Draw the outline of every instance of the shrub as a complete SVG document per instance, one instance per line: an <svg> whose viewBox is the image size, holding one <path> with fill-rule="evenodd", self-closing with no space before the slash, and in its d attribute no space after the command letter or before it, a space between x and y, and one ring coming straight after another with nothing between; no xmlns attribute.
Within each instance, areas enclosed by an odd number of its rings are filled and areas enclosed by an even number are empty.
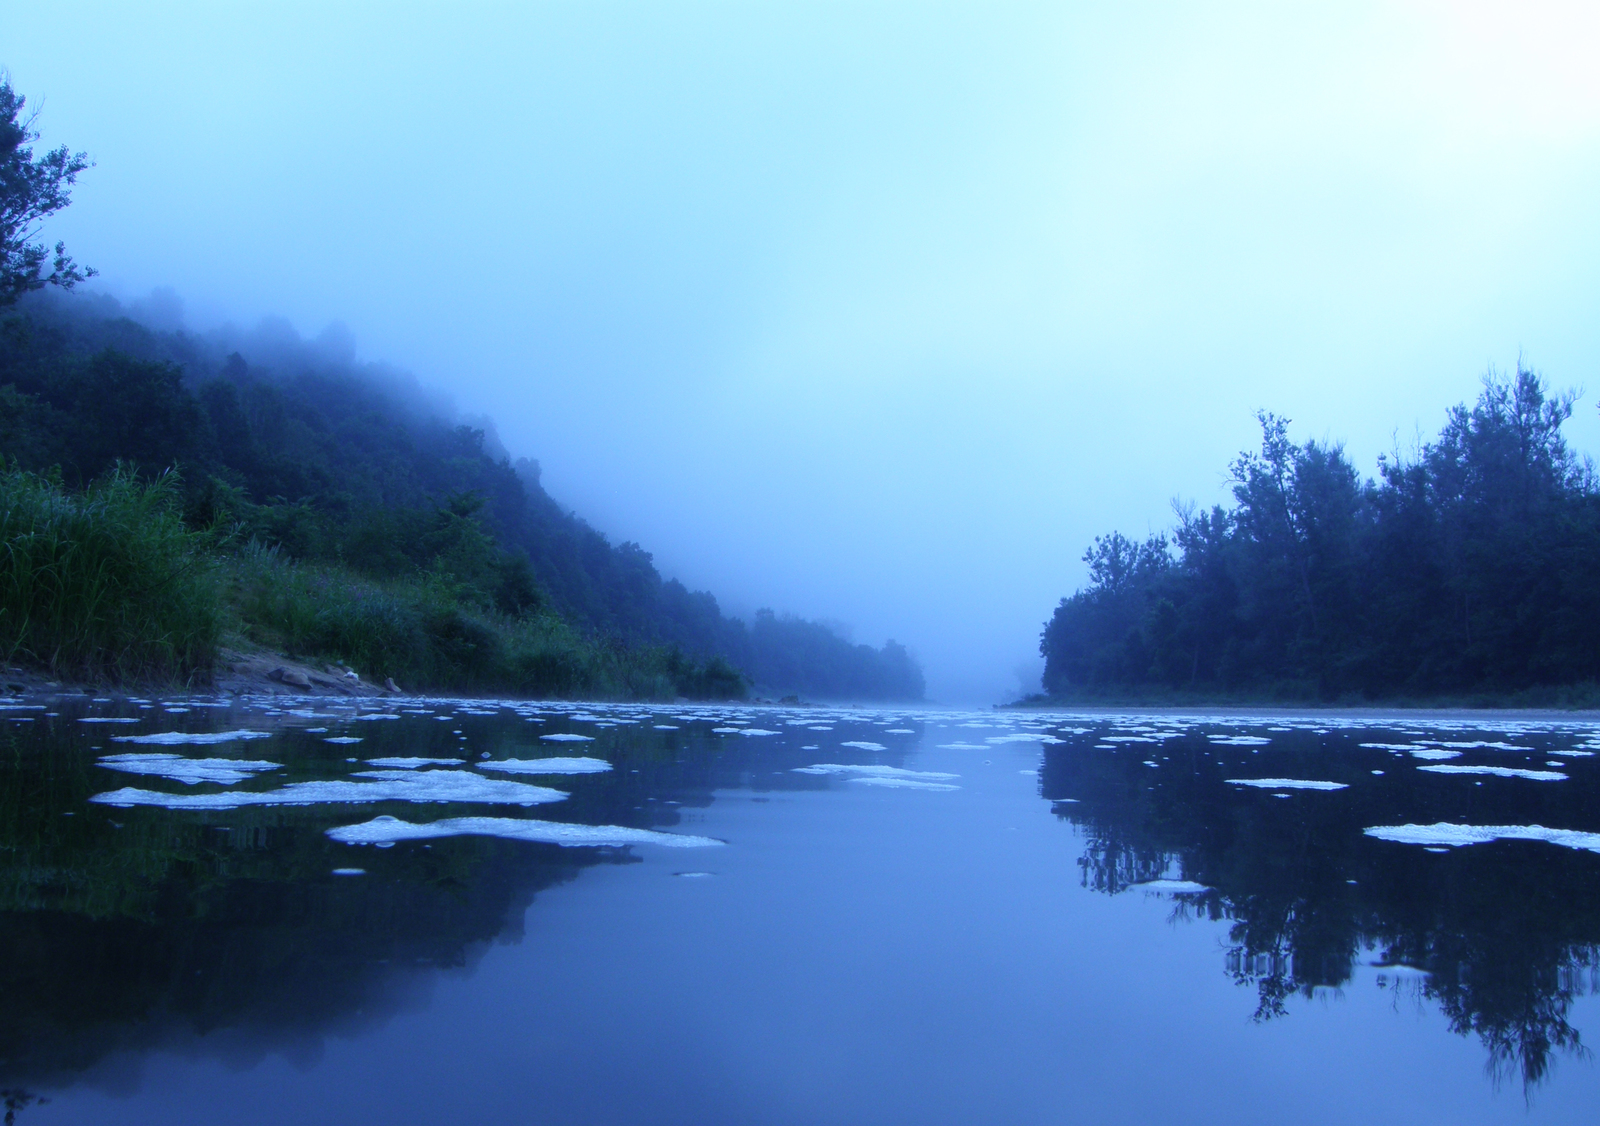
<svg viewBox="0 0 1600 1126"><path fill-rule="evenodd" d="M215 654L222 616L208 534L187 530L177 510L177 480L170 473L144 484L121 465L80 494L67 493L59 481L11 468L0 470L0 652L8 660L34 665L56 675L87 679L191 680L207 678Z"/></svg>

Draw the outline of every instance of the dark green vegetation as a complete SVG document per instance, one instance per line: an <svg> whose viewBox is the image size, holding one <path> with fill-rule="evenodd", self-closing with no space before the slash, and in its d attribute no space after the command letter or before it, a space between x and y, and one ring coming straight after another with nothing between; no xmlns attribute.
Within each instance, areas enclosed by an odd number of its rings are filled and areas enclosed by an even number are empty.
<svg viewBox="0 0 1600 1126"><path fill-rule="evenodd" d="M67 676L204 679L212 652L231 634L299 656L355 662L368 677L392 677L408 689L567 695L729 697L750 685L821 698L920 699L922 675L902 646L855 646L818 624L761 612L752 626L722 614L714 597L662 578L638 544L615 544L544 493L536 461L511 461L486 429L456 424L403 373L356 361L336 336L305 342L283 325L205 336L135 323L114 300L33 291L71 286L85 276L58 245L49 274L46 248L31 242L39 221L66 205L68 189L87 162L60 149L34 159L21 100L0 82L0 234L3 238L0 333L0 441L6 553L0 560L0 654ZM183 582L160 580L182 557ZM44 520L25 543L11 538Z"/></svg>
<svg viewBox="0 0 1600 1126"><path fill-rule="evenodd" d="M1552 704L1592 701L1600 667L1600 493L1588 462L1573 455L1561 433L1575 396L1551 394L1539 376L1520 368L1512 378L1488 378L1476 405L1454 407L1441 434L1411 458L1382 457L1377 481L1362 481L1339 445L1289 441L1284 420L1263 413L1261 451L1243 454L1232 466L1234 505L1205 512L1181 511L1176 531L1135 542L1117 533L1098 539L1086 555L1091 585L1061 602L1042 633L1046 691L1055 698L1454 699L1469 702L1512 698Z"/></svg>
<svg viewBox="0 0 1600 1126"><path fill-rule="evenodd" d="M1591 792L1578 782L1471 786L1462 779L1408 770L1385 751L1360 748L1358 740L1410 738L1378 731L1280 734L1260 753L1218 746L1196 729L1160 743L1096 749L1097 732L1047 748L1041 788L1059 816L1082 828L1087 846L1080 863L1084 886L1114 895L1149 879L1182 877L1211 889L1181 896L1176 916L1230 921L1229 944L1220 967L1240 985L1256 991L1256 1020L1287 1018L1291 999L1349 985L1361 963L1412 967L1390 979L1436 1003L1456 1033L1480 1038L1493 1074L1532 1085L1542 1080L1559 1057L1588 1055L1569 1017L1573 1001L1600 985L1600 910L1592 890L1600 885L1600 856L1533 842L1494 842L1439 853L1364 836L1363 827L1412 823L1596 825ZM1285 801L1262 789L1229 785L1225 778L1267 774L1347 782L1350 788L1336 793L1299 791Z"/></svg>
<svg viewBox="0 0 1600 1126"><path fill-rule="evenodd" d="M6 552L0 570L0 660L25 660L60 674L89 679L189 675L210 667L219 634L221 610L209 537L186 529L173 504L176 489L170 476L146 485L116 471L77 494L69 494L53 481L13 470L0 473L0 540Z"/></svg>

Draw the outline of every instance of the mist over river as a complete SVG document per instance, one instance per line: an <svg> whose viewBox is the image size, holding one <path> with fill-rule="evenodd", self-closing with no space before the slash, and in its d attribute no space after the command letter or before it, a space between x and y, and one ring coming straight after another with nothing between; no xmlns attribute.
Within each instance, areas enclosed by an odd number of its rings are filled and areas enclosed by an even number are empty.
<svg viewBox="0 0 1600 1126"><path fill-rule="evenodd" d="M18 1123L663 1123L1416 1122L1573 1122L1593 1120L1600 960L1600 722L1532 716L1166 714L405 700L72 698L0 702L0 966L8 1005L0 1036L0 1084Z"/></svg>

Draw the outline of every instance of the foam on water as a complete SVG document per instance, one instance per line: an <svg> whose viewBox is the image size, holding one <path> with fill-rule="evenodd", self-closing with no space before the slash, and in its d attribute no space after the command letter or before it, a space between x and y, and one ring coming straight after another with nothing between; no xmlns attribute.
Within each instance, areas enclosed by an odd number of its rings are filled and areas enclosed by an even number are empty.
<svg viewBox="0 0 1600 1126"><path fill-rule="evenodd" d="M533 805L564 800L568 795L563 791L507 780L485 778L472 772L452 770L395 770L360 772L357 776L371 781L334 780L297 782L269 791L229 791L207 794L181 795L129 788L93 795L89 801L114 806L156 806L168 808L229 809L245 806L293 806L323 804L356 804L386 801Z"/></svg>
<svg viewBox="0 0 1600 1126"><path fill-rule="evenodd" d="M602 759L587 757L552 757L531 760L513 759L482 761L475 764L479 769L516 773L543 774L568 774L597 773L613 770L612 764Z"/></svg>
<svg viewBox="0 0 1600 1126"><path fill-rule="evenodd" d="M1130 885L1130 890L1138 890L1178 894L1201 893L1211 891L1209 886L1194 881L1178 879L1156 879Z"/></svg>
<svg viewBox="0 0 1600 1126"><path fill-rule="evenodd" d="M1550 829L1539 825L1503 826L1476 826L1439 822L1428 825L1412 824L1368 827L1363 830L1365 835L1392 842L1428 846L1458 847L1500 840L1519 840L1540 841L1564 847L1600 853L1600 834L1570 830Z"/></svg>
<svg viewBox="0 0 1600 1126"><path fill-rule="evenodd" d="M926 781L911 778L874 776L854 776L847 780L851 782L882 787L938 791L950 791L957 790L961 787L949 783Z"/></svg>
<svg viewBox="0 0 1600 1126"><path fill-rule="evenodd" d="M873 765L853 765L826 763L794 768L792 772L811 774L833 774L867 776L883 778L920 779L944 781L961 777L957 774L940 772L917 771L889 766Z"/></svg>
<svg viewBox="0 0 1600 1126"><path fill-rule="evenodd" d="M1348 784L1335 782L1311 780L1276 778L1262 778L1260 779L1225 779L1228 784L1275 789L1304 789L1330 791L1348 788Z"/></svg>
<svg viewBox="0 0 1600 1126"><path fill-rule="evenodd" d="M849 741L841 743L841 746L870 751L883 751L887 749L884 745L875 742L867 741Z"/></svg>
<svg viewBox="0 0 1600 1126"><path fill-rule="evenodd" d="M270 733L244 729L232 731L208 733L163 732L126 736L111 736L112 741L151 745L175 745L192 744L207 745L252 739L271 738Z"/></svg>
<svg viewBox="0 0 1600 1126"><path fill-rule="evenodd" d="M429 823L413 823L387 816L381 816L365 823L333 828L326 831L330 838L348 844L390 844L404 840L429 839L465 835L489 836L572 847L648 844L682 848L713 847L725 843L712 838L617 826L591 826L535 820L489 817L467 817L446 819Z"/></svg>
<svg viewBox="0 0 1600 1126"><path fill-rule="evenodd" d="M1509 778L1519 778L1538 781L1563 781L1569 779L1567 774L1555 771L1479 765L1431 765L1418 767L1419 771L1447 774L1490 775Z"/></svg>
<svg viewBox="0 0 1600 1126"><path fill-rule="evenodd" d="M466 760L459 758L405 757L390 757L364 760L369 764L376 767L394 769L413 769L433 765L462 765Z"/></svg>
<svg viewBox="0 0 1600 1126"><path fill-rule="evenodd" d="M594 741L594 737L573 733L548 733L538 737L543 741L566 742Z"/></svg>
<svg viewBox="0 0 1600 1126"><path fill-rule="evenodd" d="M233 784L247 780L262 771L281 769L281 764L275 762L210 758L192 759L169 753L129 753L101 757L97 762L104 767L130 773L160 776L191 785L201 782Z"/></svg>

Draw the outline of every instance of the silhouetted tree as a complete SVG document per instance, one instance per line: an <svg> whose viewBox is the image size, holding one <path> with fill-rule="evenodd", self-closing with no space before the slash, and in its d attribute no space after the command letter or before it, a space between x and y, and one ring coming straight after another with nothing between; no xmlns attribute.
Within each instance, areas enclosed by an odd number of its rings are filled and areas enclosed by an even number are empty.
<svg viewBox="0 0 1600 1126"><path fill-rule="evenodd" d="M67 206L77 175L92 165L85 152L72 153L63 145L36 158L31 143L40 136L33 126L36 115L25 115L26 99L15 92L7 80L0 80L0 306L12 304L23 293L52 285L69 288L97 272L77 266L59 240L53 248L34 241L44 221Z"/></svg>

